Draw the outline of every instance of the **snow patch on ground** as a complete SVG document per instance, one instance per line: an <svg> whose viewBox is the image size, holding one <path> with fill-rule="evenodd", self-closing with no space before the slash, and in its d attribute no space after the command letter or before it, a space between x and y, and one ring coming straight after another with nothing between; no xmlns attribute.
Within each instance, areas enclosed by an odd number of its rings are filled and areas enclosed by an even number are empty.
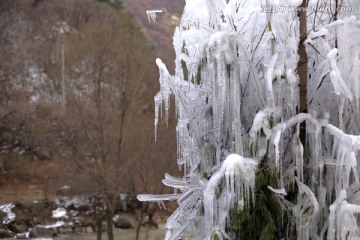
<svg viewBox="0 0 360 240"><path fill-rule="evenodd" d="M4 212L7 215L3 222L3 224L7 224L13 220L14 220L16 216L12 211L12 209L13 209L15 205L11 203L10 204L0 205L0 211Z"/></svg>
<svg viewBox="0 0 360 240"><path fill-rule="evenodd" d="M45 228L55 228L64 226L66 224L62 221L57 221L57 222L52 224L46 225L38 225L38 227Z"/></svg>
<svg viewBox="0 0 360 240"><path fill-rule="evenodd" d="M67 217L67 212L65 208L58 208L55 210L53 210L52 215L53 218L60 218Z"/></svg>

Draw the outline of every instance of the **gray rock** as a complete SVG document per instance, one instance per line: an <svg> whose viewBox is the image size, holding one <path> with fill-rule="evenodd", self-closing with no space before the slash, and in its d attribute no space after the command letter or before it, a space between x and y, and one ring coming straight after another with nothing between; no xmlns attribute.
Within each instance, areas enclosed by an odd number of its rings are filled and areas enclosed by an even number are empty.
<svg viewBox="0 0 360 240"><path fill-rule="evenodd" d="M30 230L30 235L29 233L30 238L39 238L52 237L57 234L55 232L52 228L37 227L35 228Z"/></svg>
<svg viewBox="0 0 360 240"><path fill-rule="evenodd" d="M66 226L62 226L57 228L57 233L60 234L70 234L74 233L74 226L70 225Z"/></svg>
<svg viewBox="0 0 360 240"><path fill-rule="evenodd" d="M128 214L118 214L113 217L114 225L117 228L127 229L131 228L135 228L137 225L138 224L135 218L132 216Z"/></svg>
<svg viewBox="0 0 360 240"><path fill-rule="evenodd" d="M93 218L92 218L89 216L79 216L77 217L76 217L74 222L74 226L73 226L76 232L81 231L85 229L90 228L93 230L95 230L95 224Z"/></svg>
<svg viewBox="0 0 360 240"><path fill-rule="evenodd" d="M7 224L7 228L13 232L17 234L19 233L23 233L27 232L29 227L28 223L24 222L26 221L18 220L14 220L16 221L13 221Z"/></svg>

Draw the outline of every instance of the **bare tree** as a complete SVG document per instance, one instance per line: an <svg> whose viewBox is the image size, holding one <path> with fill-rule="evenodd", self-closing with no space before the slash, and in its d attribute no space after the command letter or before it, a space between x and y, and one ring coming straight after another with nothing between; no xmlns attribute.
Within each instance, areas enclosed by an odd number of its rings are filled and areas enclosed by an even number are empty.
<svg viewBox="0 0 360 240"><path fill-rule="evenodd" d="M77 144L77 154L74 159L79 166L90 175L95 186L94 194L101 194L104 198L106 208L105 219L108 225L108 239L114 239L112 231L115 201L120 189L124 189L128 182L121 183L131 167L135 165L124 156L132 153L125 149L129 146L126 142L131 135L128 129L133 117L132 109L141 109L149 99L145 97L150 95L148 79L154 70L153 65L149 65L150 59L154 59L153 49L148 46L144 37L134 24L131 16L126 13L119 15L115 12L102 13L102 18L93 17L89 24L83 28L81 37L73 42L72 47L68 50L74 55L72 59L74 67L71 74L75 81L71 89L71 97L68 104L74 106L81 130L82 141Z"/></svg>

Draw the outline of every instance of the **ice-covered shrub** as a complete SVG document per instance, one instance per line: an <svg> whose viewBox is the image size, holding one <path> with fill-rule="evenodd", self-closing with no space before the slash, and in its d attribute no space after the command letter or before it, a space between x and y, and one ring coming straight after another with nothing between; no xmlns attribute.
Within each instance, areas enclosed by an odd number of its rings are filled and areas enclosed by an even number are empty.
<svg viewBox="0 0 360 240"><path fill-rule="evenodd" d="M163 183L176 189L175 194L161 195L138 195L139 200L152 201L176 200L180 206L168 220L166 240L172 240L184 235L190 235L198 239L279 239L283 238L312 239L360 239L357 215L360 207L359 159L360 141L360 114L359 109L360 87L360 23L356 15L360 11L354 7L352 13L336 11L331 6L344 6L352 1L323 0L309 1L306 23L308 31L307 39L300 39L300 20L298 14L301 9L296 9L303 1L282 0L278 1L202 0L187 0L181 22L174 32L175 64L175 75L171 75L160 58L156 61L160 71L160 92L155 96L156 126L161 111L166 120L172 94L175 98L175 104L178 121L177 128L178 156L177 161L184 174L184 178L176 178L166 174ZM303 64L307 64L307 112L300 112L299 75L298 67ZM306 45L307 62L299 62L299 47L302 43ZM264 11L264 5L284 7L284 11ZM319 11L319 6L327 6L326 11ZM305 139L301 139L301 133L305 133Z"/></svg>

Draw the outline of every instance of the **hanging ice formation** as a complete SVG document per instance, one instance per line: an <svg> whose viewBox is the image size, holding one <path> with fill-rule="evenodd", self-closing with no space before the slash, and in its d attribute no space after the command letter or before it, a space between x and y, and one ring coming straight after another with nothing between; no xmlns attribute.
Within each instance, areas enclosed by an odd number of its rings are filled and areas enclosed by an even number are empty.
<svg viewBox="0 0 360 240"><path fill-rule="evenodd" d="M162 13L164 11L157 9L153 9L155 10L147 10L146 13L147 14L149 23L151 22L151 20L155 22L156 20L156 16L157 18L156 14L158 13Z"/></svg>
<svg viewBox="0 0 360 240"><path fill-rule="evenodd" d="M181 22L174 32L175 64L175 75L171 75L161 60L156 60L160 73L160 91L155 97L155 126L157 126L161 109L165 109L163 117L167 118L171 96L174 96L178 122L176 127L178 147L177 161L183 172L183 178L176 178L166 173L163 183L176 189L175 194L157 195L138 195L140 201L177 201L179 207L168 220L166 240L174 240L189 234L196 239L234 239L234 234L228 229L232 222L229 211L235 208L240 211L256 197L254 186L257 166L264 157L270 159L268 164L277 176L280 188L268 187L282 204L284 215L288 214L294 223L285 226L296 230L296 239L360 239L358 222L360 209L359 157L360 145L360 115L359 111L360 89L360 23L357 17L339 13L337 20L333 19L330 14L308 14L308 20L310 32L305 43L307 48L309 81L308 85L309 107L311 113L297 113L299 97L297 69L299 58L298 54L299 38L299 20L296 11L286 11L271 13L264 11L264 4L274 4L275 1L217 0L187 0ZM299 123L306 121L307 145L303 146L299 136ZM288 7L298 5L301 1L280 0L275 3ZM297 198L288 200L286 193L295 186L297 190ZM308 4L334 4L335 0L329 1L318 0ZM293 231L283 231L282 238Z"/></svg>

